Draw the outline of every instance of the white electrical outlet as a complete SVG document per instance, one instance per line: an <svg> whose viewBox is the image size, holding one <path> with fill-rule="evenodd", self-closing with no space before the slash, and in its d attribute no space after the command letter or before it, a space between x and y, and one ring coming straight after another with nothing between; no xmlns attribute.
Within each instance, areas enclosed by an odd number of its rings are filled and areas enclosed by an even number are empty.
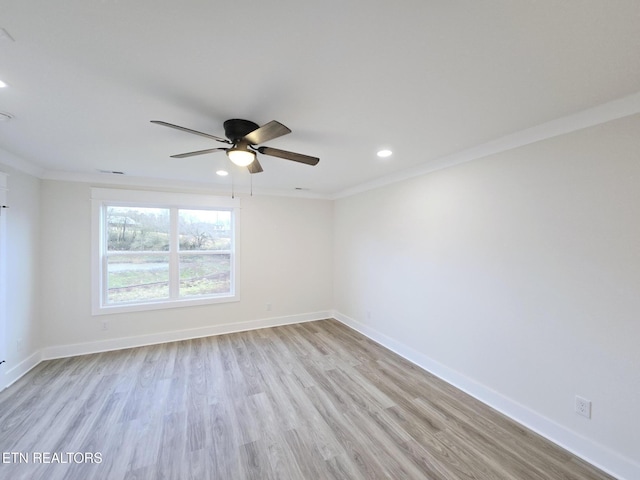
<svg viewBox="0 0 640 480"><path fill-rule="evenodd" d="M575 396L575 412L578 414L587 418L591 418L591 401L579 396Z"/></svg>
<svg viewBox="0 0 640 480"><path fill-rule="evenodd" d="M104 331L108 330L108 322L107 320L103 320L102 323L102 330Z"/></svg>
<svg viewBox="0 0 640 480"><path fill-rule="evenodd" d="M271 303L267 303L266 306L266 311L271 311L272 309L272 305Z"/></svg>

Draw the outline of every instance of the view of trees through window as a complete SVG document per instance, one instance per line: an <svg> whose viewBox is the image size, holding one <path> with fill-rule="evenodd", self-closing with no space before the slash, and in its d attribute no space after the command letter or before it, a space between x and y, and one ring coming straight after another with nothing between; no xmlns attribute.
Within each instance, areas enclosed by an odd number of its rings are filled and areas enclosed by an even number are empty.
<svg viewBox="0 0 640 480"><path fill-rule="evenodd" d="M207 210L114 206L107 206L105 222L107 238L107 304L153 301L229 293L231 286L231 243L232 239L231 212L226 210ZM178 291L171 292L172 277ZM175 215L175 225L172 231L171 215Z"/></svg>

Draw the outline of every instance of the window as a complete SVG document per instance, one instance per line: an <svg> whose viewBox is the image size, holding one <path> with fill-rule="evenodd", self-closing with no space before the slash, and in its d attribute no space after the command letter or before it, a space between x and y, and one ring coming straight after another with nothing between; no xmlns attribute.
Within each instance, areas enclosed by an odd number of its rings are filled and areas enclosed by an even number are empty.
<svg viewBox="0 0 640 480"><path fill-rule="evenodd" d="M238 200L210 196L94 188L92 192L93 216L93 314L100 314L153 309L237 300L236 245L239 208Z"/></svg>

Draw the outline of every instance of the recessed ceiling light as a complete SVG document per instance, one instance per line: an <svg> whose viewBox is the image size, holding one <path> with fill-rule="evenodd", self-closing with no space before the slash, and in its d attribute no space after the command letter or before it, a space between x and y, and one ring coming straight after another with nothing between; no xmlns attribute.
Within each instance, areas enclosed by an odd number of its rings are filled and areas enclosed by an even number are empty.
<svg viewBox="0 0 640 480"><path fill-rule="evenodd" d="M4 88L7 87L7 84L5 83L1 80L0 81L0 88Z"/></svg>
<svg viewBox="0 0 640 480"><path fill-rule="evenodd" d="M384 149L379 151L378 150L377 155L378 157L385 158L391 156L393 152L392 151L387 149Z"/></svg>
<svg viewBox="0 0 640 480"><path fill-rule="evenodd" d="M216 173L218 176L226 176L228 175L228 171L224 170L220 170L216 171Z"/></svg>

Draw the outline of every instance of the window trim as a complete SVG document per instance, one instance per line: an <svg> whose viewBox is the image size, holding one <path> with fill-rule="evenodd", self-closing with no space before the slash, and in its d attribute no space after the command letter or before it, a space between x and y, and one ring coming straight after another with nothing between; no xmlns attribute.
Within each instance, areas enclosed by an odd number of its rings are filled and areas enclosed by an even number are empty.
<svg viewBox="0 0 640 480"><path fill-rule="evenodd" d="M92 252L91 264L92 315L98 315L144 311L240 301L239 286L239 249L240 199L208 195L153 191L100 188L91 188L92 220L91 248ZM232 211L233 233L231 248L231 294L212 297L200 298L189 297L120 305L108 305L103 302L106 297L104 277L106 256L102 256L106 243L106 232L103 228L105 204L113 205L183 209L202 209L213 208L226 209ZM177 217L171 221L177 221Z"/></svg>

